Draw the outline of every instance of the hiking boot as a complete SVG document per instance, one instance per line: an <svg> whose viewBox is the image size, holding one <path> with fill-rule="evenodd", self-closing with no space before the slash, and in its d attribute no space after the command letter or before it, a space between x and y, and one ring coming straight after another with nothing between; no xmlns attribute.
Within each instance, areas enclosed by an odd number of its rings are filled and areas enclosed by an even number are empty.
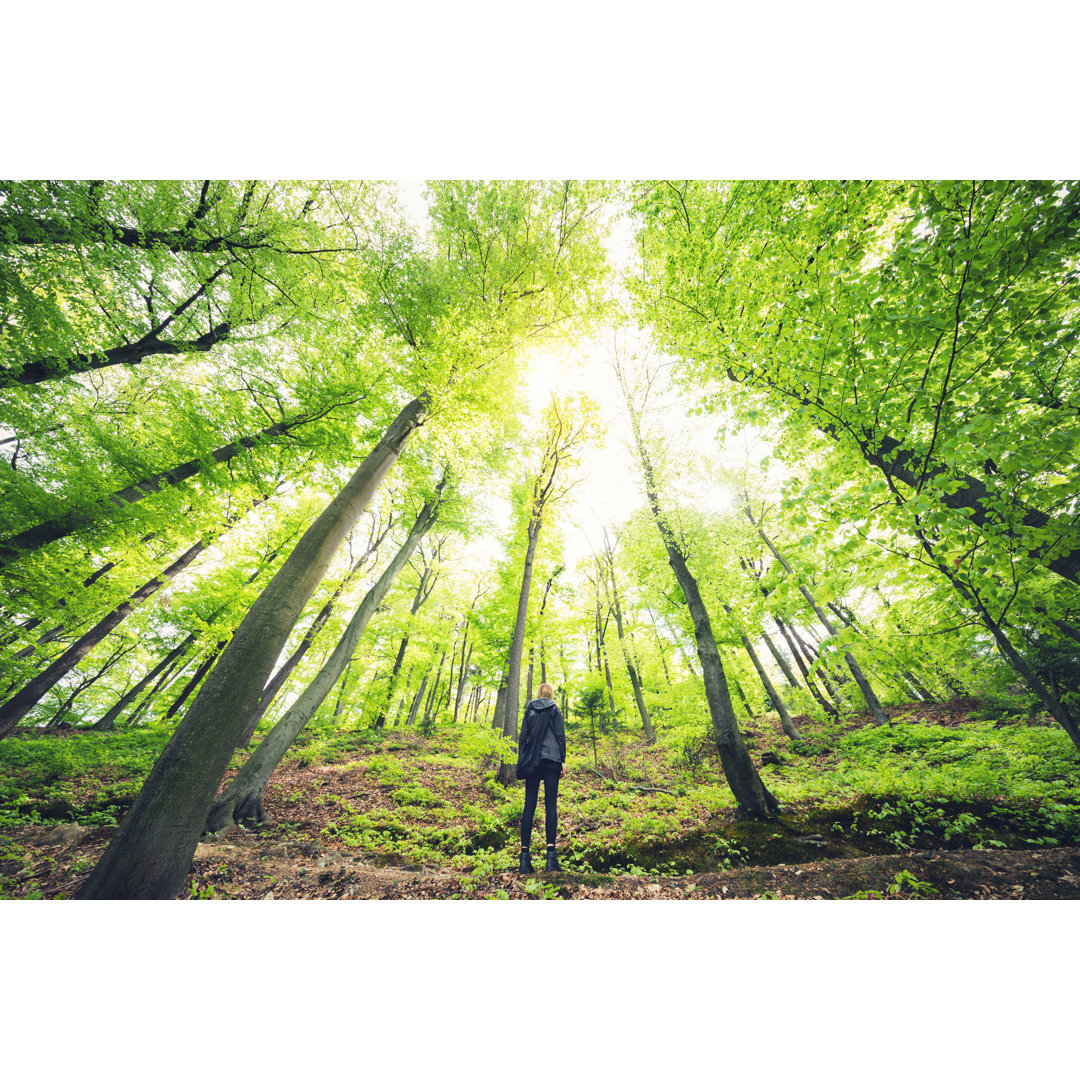
<svg viewBox="0 0 1080 1080"><path fill-rule="evenodd" d="M522 849L519 861L519 873L534 873L534 868L531 859L531 855L529 849Z"/></svg>
<svg viewBox="0 0 1080 1080"><path fill-rule="evenodd" d="M560 869L557 858L556 850L554 846L548 846L546 853L546 862L545 871L559 871Z"/></svg>

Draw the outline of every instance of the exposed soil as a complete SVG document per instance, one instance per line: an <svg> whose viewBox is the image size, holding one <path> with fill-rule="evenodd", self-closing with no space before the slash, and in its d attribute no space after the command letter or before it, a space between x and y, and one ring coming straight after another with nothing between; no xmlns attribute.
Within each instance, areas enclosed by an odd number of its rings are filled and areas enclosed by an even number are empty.
<svg viewBox="0 0 1080 1080"><path fill-rule="evenodd" d="M455 898L566 899L1076 899L1080 898L1080 847L1020 851L976 850L921 852L738 869L678 877L565 873L497 874L479 879L435 865L398 864L390 857L364 857L309 841L283 842L267 835L239 830L222 841L199 844L184 899L451 899ZM45 898L71 898L115 831L113 827L91 830L73 826L28 826L9 835L22 847L30 865L20 869L8 894L14 898L38 892ZM903 870L919 884L888 891Z"/></svg>
<svg viewBox="0 0 1080 1080"><path fill-rule="evenodd" d="M560 833L565 871L526 875L493 869L490 852L504 853L495 868L516 860L516 822L498 814L502 802L491 797L492 762L467 765L413 732L401 732L376 747L346 747L333 763L314 764L301 755L288 758L275 773L262 801L269 821L257 829L238 828L198 845L182 899L447 899L451 898L696 899L779 898L806 899L1080 899L1080 850L1073 837L1032 839L1023 829L1025 808L988 803L949 805L947 821L971 811L991 832L950 840L928 815L946 812L922 807L923 819L891 819L887 830L869 828L877 804L868 798L831 811L810 803L789 805L768 822L738 821L730 810L705 808L677 832L613 831L595 808L597 796L646 801L676 782L656 747L631 748L644 782L627 780L624 766L577 769L566 781L567 800L560 797ZM72 898L117 829L60 823L72 805L37 806L57 824L32 824L0 832L0 875L4 898ZM961 701L896 710L936 725L962 723L973 703ZM747 737L763 768L782 768L789 750L778 732ZM429 862L394 853L422 832ZM107 797L89 784L72 798L84 811ZM904 829L913 849L896 853L885 832ZM463 871L461 854L489 859L485 874ZM481 828L465 807L484 807L488 824ZM358 839L357 816L367 818L375 833ZM540 831L534 837L534 862L543 865ZM828 752L817 759L828 768Z"/></svg>

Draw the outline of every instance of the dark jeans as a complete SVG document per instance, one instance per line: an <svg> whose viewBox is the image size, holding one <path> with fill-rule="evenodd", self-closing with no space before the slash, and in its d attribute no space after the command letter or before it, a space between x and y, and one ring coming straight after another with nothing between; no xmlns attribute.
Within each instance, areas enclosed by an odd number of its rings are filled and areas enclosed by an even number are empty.
<svg viewBox="0 0 1080 1080"><path fill-rule="evenodd" d="M557 796L561 765L542 763L540 770L536 775L525 780L526 790L525 804L521 822L521 841L522 849L529 849L541 778L544 782L546 843L553 846L556 842L557 824Z"/></svg>

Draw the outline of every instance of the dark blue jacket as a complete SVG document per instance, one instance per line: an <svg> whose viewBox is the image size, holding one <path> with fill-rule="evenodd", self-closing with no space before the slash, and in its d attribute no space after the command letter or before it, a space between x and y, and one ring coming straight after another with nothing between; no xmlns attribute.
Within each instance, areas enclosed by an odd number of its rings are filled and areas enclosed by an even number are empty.
<svg viewBox="0 0 1080 1080"><path fill-rule="evenodd" d="M560 710L553 700L538 697L529 703L524 712L519 739L517 774L517 779L525 779L539 772L545 733L550 730L554 736L558 749L558 763L565 762L566 754L564 723ZM550 760L550 756L545 754L545 759Z"/></svg>

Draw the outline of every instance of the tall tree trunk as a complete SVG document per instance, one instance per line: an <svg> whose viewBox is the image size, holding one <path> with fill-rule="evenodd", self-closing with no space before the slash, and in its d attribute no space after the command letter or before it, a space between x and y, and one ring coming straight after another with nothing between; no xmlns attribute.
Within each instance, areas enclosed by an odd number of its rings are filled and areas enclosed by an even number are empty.
<svg viewBox="0 0 1080 1080"><path fill-rule="evenodd" d="M426 502L403 545L361 602L332 653L319 672L258 746L225 791L204 816L205 831L217 832L237 822L248 820L260 821L263 817L261 801L267 782L282 758L346 670L365 628L419 542L437 518L443 487L441 483L438 494Z"/></svg>
<svg viewBox="0 0 1080 1080"><path fill-rule="evenodd" d="M423 566L409 611L409 623L430 596L438 577L439 550L434 551L430 562L424 559L423 549L421 547L421 556ZM385 701L371 726L379 729L385 725L386 717L396 686L397 680L411 634L406 631L401 640L395 662L388 681Z"/></svg>
<svg viewBox="0 0 1080 1080"><path fill-rule="evenodd" d="M534 506L527 530L527 546L513 636L509 654L505 696L503 703L502 733L517 742L520 701L520 674L534 555L542 524L541 509ZM499 766L498 781L507 787L516 777L516 765L504 762Z"/></svg>
<svg viewBox="0 0 1080 1080"><path fill-rule="evenodd" d="M913 695L917 699L928 702L932 702L936 700L933 694L918 678L911 670L905 667L897 660L890 650L884 650L887 654L896 664L896 673L901 681L900 689L909 695ZM827 606L837 617L843 625L851 629L857 634L865 638L865 633L856 625L857 621L852 612L830 601Z"/></svg>
<svg viewBox="0 0 1080 1080"><path fill-rule="evenodd" d="M793 688L799 689L800 685L786 659L777 647L767 632L762 631L762 639L764 640L769 651L777 665L780 669L789 685Z"/></svg>
<svg viewBox="0 0 1080 1080"><path fill-rule="evenodd" d="M609 545L606 545L607 583L610 587L611 610L615 620L618 640L632 688L645 739L648 744L655 743L656 735L650 720L643 696L642 684L633 657L633 638L624 631L619 595L614 573L614 556ZM630 647L625 643L628 637L630 641Z"/></svg>
<svg viewBox="0 0 1080 1080"><path fill-rule="evenodd" d="M134 726L142 713L146 711L159 694L164 692L172 682L179 678L190 663L189 659L178 658L167 668L127 719L125 727L130 728Z"/></svg>
<svg viewBox="0 0 1080 1080"><path fill-rule="evenodd" d="M469 671L469 664L473 651L473 644L469 643L468 653L464 658L461 667L454 704L453 717L453 723L457 724L464 689Z"/></svg>
<svg viewBox="0 0 1080 1080"><path fill-rule="evenodd" d="M129 654L136 648L136 644L127 644L121 643L92 676L84 677L72 691L54 714L46 723L46 728L52 728L60 724L78 696L104 676L125 656Z"/></svg>
<svg viewBox="0 0 1080 1080"><path fill-rule="evenodd" d="M493 729L503 732L506 695L507 675L505 667L501 673L494 704L492 719L491 721Z"/></svg>
<svg viewBox="0 0 1080 1080"><path fill-rule="evenodd" d="M650 608L646 608L649 615L660 660L666 683L671 688L672 682L661 638L658 629L655 616Z"/></svg>
<svg viewBox="0 0 1080 1080"><path fill-rule="evenodd" d="M801 636L793 625L791 630L808 661L812 665L817 665L816 671L819 678L828 693L839 706L844 700L840 688L847 682L851 682L850 678L845 678L841 672L837 672L830 667L817 648Z"/></svg>
<svg viewBox="0 0 1080 1080"><path fill-rule="evenodd" d="M1027 684L1043 706L1066 732L1076 748L1080 752L1080 728L1067 705L1058 695L1054 686L1048 687L1013 646L1000 622L993 617L974 590L967 586L948 570L942 569L943 573L958 592L977 613L981 620L991 633L1002 655ZM933 547L921 529L916 534L928 555L933 559Z"/></svg>
<svg viewBox="0 0 1080 1080"><path fill-rule="evenodd" d="M45 644L63 636L66 630L73 629L70 623L58 623L38 637L35 643L13 654L13 659L22 659L31 656L38 645ZM14 632L0 637L0 644L6 646L39 626L44 619L35 617L27 620L16 627ZM84 589L89 588L117 565L117 561L109 561L84 579L80 587ZM63 609L67 607L69 597L74 594L69 593L67 597L60 598L54 606L58 609ZM140 538L138 543L147 543L158 535L152 532Z"/></svg>
<svg viewBox="0 0 1080 1080"><path fill-rule="evenodd" d="M739 699L748 717L753 720L754 715L746 696L738 680L733 678L731 684L735 691L736 695Z"/></svg>
<svg viewBox="0 0 1080 1080"><path fill-rule="evenodd" d="M178 484L201 472L207 459L201 456L148 476L107 496L104 507L99 501L91 507L75 506L50 519L0 541L0 568L10 565L22 557L72 533L108 519L110 512L106 507L110 505L117 510L121 510L166 487ZM323 410L318 416L301 415L268 427L252 436L245 436L212 451L208 457L218 463L223 463L269 440L279 438L295 428L325 414L329 410Z"/></svg>
<svg viewBox="0 0 1080 1080"><path fill-rule="evenodd" d="M409 640L409 634L405 633L402 637L392 670L388 678L388 684L386 698L384 703L372 725L375 729L385 726L386 717L396 685L396 681L405 656ZM406 693L408 688L406 685Z"/></svg>
<svg viewBox="0 0 1080 1080"><path fill-rule="evenodd" d="M177 714L194 691L198 688L228 644L228 639L219 640L199 665L181 692L169 706L165 713L165 719L170 719Z"/></svg>
<svg viewBox="0 0 1080 1080"><path fill-rule="evenodd" d="M662 614L661 617L665 623L665 626L675 642L677 650L682 658L691 677L695 678L699 678L700 676L683 644L681 636L673 630L665 615Z"/></svg>
<svg viewBox="0 0 1080 1080"><path fill-rule="evenodd" d="M819 667L817 676L833 700L829 702L818 689L812 669L806 665L808 660L812 666L815 661L793 627L774 615L774 620L795 660L810 692L826 713L834 718L839 716L839 698Z"/></svg>
<svg viewBox="0 0 1080 1080"><path fill-rule="evenodd" d="M427 399L419 398L407 404L340 493L310 527L239 626L228 647L153 768L119 830L77 897L81 899L168 899L176 896L183 886L215 792L231 756L295 622L324 575L333 556L426 413Z"/></svg>
<svg viewBox="0 0 1080 1080"><path fill-rule="evenodd" d="M114 729L115 723L125 710L159 674L183 656L195 641L198 635L191 632L185 639L167 653L161 661L145 674L141 680L121 697L90 729L97 731L110 731Z"/></svg>
<svg viewBox="0 0 1080 1080"><path fill-rule="evenodd" d="M635 441L645 480L646 495L651 512L668 554L668 561L685 598L693 624L715 743L723 765L726 780L742 812L766 817L779 809L779 804L763 783L746 748L732 707L725 674L708 615L695 578L687 566L685 558L663 515L653 473L640 433L640 419L631 408L630 412Z"/></svg>
<svg viewBox="0 0 1080 1080"><path fill-rule="evenodd" d="M424 714L424 722L432 715L434 704L437 699L438 689L441 679L441 674L446 656L446 650L444 647L441 652L435 680L430 693L427 698Z"/></svg>
<svg viewBox="0 0 1080 1080"><path fill-rule="evenodd" d="M338 693L333 713L334 718L341 716L344 710L344 702L349 681L351 658L346 664L346 668L338 682Z"/></svg>
<svg viewBox="0 0 1080 1080"><path fill-rule="evenodd" d="M665 527L665 543L668 548L669 562L684 594L693 621L698 652L713 729L714 740L721 758L726 779L743 813L766 816L776 811L780 806L762 781L748 753L732 708L725 675L707 612L696 583L670 533ZM659 519L658 505L653 514Z"/></svg>
<svg viewBox="0 0 1080 1080"><path fill-rule="evenodd" d="M303 658L330 617L337 601L364 563L365 559L378 547L378 542L354 563L340 584L318 613L297 648L273 676L261 693L258 703L247 723L238 746L242 748L249 745L259 723L289 677Z"/></svg>
<svg viewBox="0 0 1080 1080"><path fill-rule="evenodd" d="M185 569L203 552L211 541L207 540L194 545L158 575L150 579L131 594L128 599L113 610L79 638L62 654L0 707L0 738L8 736L45 693L89 654L92 649L151 596Z"/></svg>
<svg viewBox="0 0 1080 1080"><path fill-rule="evenodd" d="M400 723L401 718L408 695L414 670L414 666L411 664L407 671L406 682L393 719L392 726L396 728Z"/></svg>
<svg viewBox="0 0 1080 1080"><path fill-rule="evenodd" d="M430 671L426 671L424 675L420 686L414 696L405 722L405 726L414 726L415 722L430 676Z"/></svg>
<svg viewBox="0 0 1080 1080"><path fill-rule="evenodd" d="M784 733L791 741L799 741L801 736L794 724L786 705L774 686L763 666L751 641L747 635L743 633L740 627L736 627L743 645L756 671L764 689L774 709L778 713ZM723 603L724 610L735 623L733 610L729 604Z"/></svg>
<svg viewBox="0 0 1080 1080"><path fill-rule="evenodd" d="M836 628L805 585L797 581L797 586L805 599L831 637L840 642L845 661L873 717L874 723L878 725L887 723L888 718L877 697L854 657L841 640ZM757 527L758 534L768 547L785 571L793 580L797 580L791 567L754 519L747 505L744 510L751 523Z"/></svg>

